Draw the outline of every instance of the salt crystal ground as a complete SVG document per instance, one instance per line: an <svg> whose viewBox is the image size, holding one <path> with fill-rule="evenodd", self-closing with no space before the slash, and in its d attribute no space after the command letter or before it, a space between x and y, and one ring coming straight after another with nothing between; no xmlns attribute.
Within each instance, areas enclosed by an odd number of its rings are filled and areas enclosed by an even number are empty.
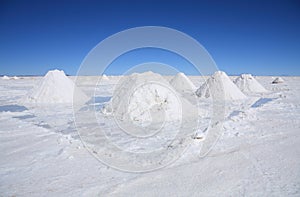
<svg viewBox="0 0 300 197"><path fill-rule="evenodd" d="M101 163L84 148L78 136L73 120L73 112L72 107L61 104L52 104L36 107L23 105L22 100L27 93L31 91L40 78L36 77L26 77L21 79L9 80L0 79L0 158L0 196L142 196L269 196L300 196L300 119L300 77L283 77L285 82L277 84L271 84L275 77L255 77L270 92L250 95L244 102L227 102L226 107L226 116L223 128L223 134L210 153L205 157L199 158L199 142L195 141L180 159L165 168L147 173L129 173L113 169ZM118 77L109 77L98 92L101 96L97 102L101 104L109 100ZM204 83L205 78L197 77L189 77L198 88ZM92 78L86 77L85 91L92 91L94 87L89 84ZM231 76L231 81L237 78Z"/></svg>

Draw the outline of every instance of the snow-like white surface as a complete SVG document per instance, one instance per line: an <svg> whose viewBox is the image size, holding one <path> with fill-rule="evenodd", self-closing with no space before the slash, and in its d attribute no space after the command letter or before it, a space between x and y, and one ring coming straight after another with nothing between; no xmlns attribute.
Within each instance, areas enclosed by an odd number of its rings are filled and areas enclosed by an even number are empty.
<svg viewBox="0 0 300 197"><path fill-rule="evenodd" d="M231 80L224 71L217 71L196 91L197 96L204 98L212 97L216 99L217 100L236 100L245 99L246 97L239 89Z"/></svg>
<svg viewBox="0 0 300 197"><path fill-rule="evenodd" d="M238 105L230 102L226 104L227 111L225 121L223 125L223 134L216 145L206 157L200 159L198 156L202 141L194 140L190 147L181 158L166 168L146 173L134 173L124 172L110 168L98 161L83 147L74 125L72 109L68 106L56 104L42 107L26 108L19 102L20 98L33 89L35 84L41 78L25 77L19 80L0 80L0 190L1 196L299 196L300 192L300 145L300 119L300 89L299 85L300 77L285 77L285 82L274 85L271 77L256 77L263 86L270 91L261 98L254 97ZM114 85L119 81L116 77L103 87L103 94L112 93ZM201 77L190 77L197 86L204 82ZM87 85L90 79L88 76L86 86L91 92L94 88ZM103 125L110 128L111 122L105 121ZM202 99L203 104L208 101ZM132 146L129 142L126 146Z"/></svg>
<svg viewBox="0 0 300 197"><path fill-rule="evenodd" d="M271 83L275 84L279 83L283 83L284 81L281 77L278 77Z"/></svg>
<svg viewBox="0 0 300 197"><path fill-rule="evenodd" d="M73 96L75 90L76 92L76 96L81 99L77 99L77 101L81 101L84 102L88 100L87 96L79 89L75 86L74 82L67 77L64 72L64 71L57 70L48 71L48 72L43 78L37 85L27 96L25 102L32 103L42 103L46 104L51 103L72 103L73 101Z"/></svg>
<svg viewBox="0 0 300 197"><path fill-rule="evenodd" d="M244 92L245 93L265 93L268 91L250 74L243 74L239 76L234 82L240 90Z"/></svg>
<svg viewBox="0 0 300 197"><path fill-rule="evenodd" d="M183 73L178 73L177 75L170 80L170 84L180 93L193 93L195 92L197 88L196 87L190 79Z"/></svg>

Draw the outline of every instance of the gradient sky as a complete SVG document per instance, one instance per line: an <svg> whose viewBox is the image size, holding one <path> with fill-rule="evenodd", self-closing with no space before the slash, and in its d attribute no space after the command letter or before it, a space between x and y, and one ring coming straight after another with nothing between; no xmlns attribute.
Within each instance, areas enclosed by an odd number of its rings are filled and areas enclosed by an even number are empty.
<svg viewBox="0 0 300 197"><path fill-rule="evenodd" d="M62 69L68 74L74 75L88 52L103 39L122 30L139 26L165 26L179 30L193 37L205 47L214 59L220 69L230 74L251 73L255 75L300 75L300 2L296 0L268 1L228 1L224 0L212 1L190 1L186 0L180 1L171 0L165 1L148 1L144 0L136 1L109 0L105 1L45 1L28 1L0 0L0 75L43 75L50 69ZM107 74L121 74L133 64L138 62L168 59L168 53L165 57L150 50L150 54L139 55L139 60L126 61L122 66L107 70ZM181 61L177 61L176 68L188 74L196 74Z"/></svg>

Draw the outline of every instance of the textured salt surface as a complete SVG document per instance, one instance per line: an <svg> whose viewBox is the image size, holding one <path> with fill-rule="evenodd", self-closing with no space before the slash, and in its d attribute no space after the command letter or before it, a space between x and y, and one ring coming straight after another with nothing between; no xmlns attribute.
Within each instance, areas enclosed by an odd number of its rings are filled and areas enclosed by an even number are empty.
<svg viewBox="0 0 300 197"><path fill-rule="evenodd" d="M272 77L259 77L261 83L269 90L273 89L268 96L276 99L255 107L243 104L236 106L234 101L228 103L228 114L232 116L224 121L224 133L207 157L199 158L200 147L205 141L193 140L192 147L185 152L180 159L165 168L147 173L130 173L112 169L95 159L84 147L79 139L70 135L72 131L68 122L73 118L72 112L65 116L66 121L60 123L61 118L60 113L67 113L65 106L51 108L51 115L46 115L43 108L37 107L21 112L0 112L0 147L1 151L0 168L0 186L1 196L299 196L299 173L300 160L299 156L300 148L299 118L300 112L300 77L285 77L285 84L272 85ZM18 105L15 98L20 95L24 95L36 80L35 78L5 81L0 79L0 100L4 103L12 103ZM18 119L12 117L30 114L35 114L36 118L26 119ZM113 92L111 84L103 87L109 91ZM201 78L195 76L194 83L198 85ZM135 145L125 141L125 147L131 147ZM106 119L103 124L110 128L110 122ZM115 135L121 141L125 140L122 135ZM144 140L150 147L155 146L148 140ZM201 103L209 102L209 99L202 99ZM99 94L99 98L107 95ZM112 128L112 135L116 131Z"/></svg>

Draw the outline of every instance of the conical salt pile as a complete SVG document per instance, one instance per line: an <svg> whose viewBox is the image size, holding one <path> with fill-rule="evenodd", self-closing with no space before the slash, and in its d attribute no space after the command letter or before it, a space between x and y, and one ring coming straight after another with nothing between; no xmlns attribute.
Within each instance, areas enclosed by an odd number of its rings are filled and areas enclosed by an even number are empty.
<svg viewBox="0 0 300 197"><path fill-rule="evenodd" d="M190 114L197 115L192 113L194 107L185 99L177 93L171 85L161 75L151 72L144 72L146 73L139 74L135 73L122 79L117 86L114 94L109 104L104 107L103 112L107 114L113 113L116 119L129 122L140 125L146 125L154 122L178 120L182 118L182 113L188 114L189 110Z"/></svg>
<svg viewBox="0 0 300 197"><path fill-rule="evenodd" d="M2 79L7 80L9 80L11 78L7 76L3 76Z"/></svg>
<svg viewBox="0 0 300 197"><path fill-rule="evenodd" d="M183 73L178 73L176 76L171 79L170 83L173 87L174 88L180 93L193 93L197 89L196 87L187 76Z"/></svg>
<svg viewBox="0 0 300 197"><path fill-rule="evenodd" d="M51 70L53 71L48 71L48 72L43 78L41 82L31 91L27 97L26 101L32 103L73 103L73 94L75 90L76 92L76 101L82 102L86 102L88 99L86 95L80 90L74 87L76 87L73 81L67 77L63 71L55 70Z"/></svg>
<svg viewBox="0 0 300 197"><path fill-rule="evenodd" d="M284 81L281 77L277 77L272 83L273 84L283 83Z"/></svg>
<svg viewBox="0 0 300 197"><path fill-rule="evenodd" d="M217 71L196 91L196 95L203 98L207 98L212 96L214 99L221 100L234 100L245 99L246 97L239 89L230 79L226 74L226 73L221 71Z"/></svg>
<svg viewBox="0 0 300 197"><path fill-rule="evenodd" d="M268 91L250 74L243 74L237 78L234 82L236 85L242 92L247 93L263 93Z"/></svg>

